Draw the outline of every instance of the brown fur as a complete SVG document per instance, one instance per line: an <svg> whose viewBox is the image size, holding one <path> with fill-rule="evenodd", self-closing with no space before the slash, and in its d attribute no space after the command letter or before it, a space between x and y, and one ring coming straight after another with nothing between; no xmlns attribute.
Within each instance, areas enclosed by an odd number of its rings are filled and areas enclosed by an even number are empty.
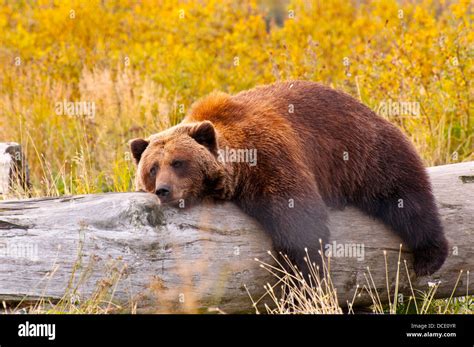
<svg viewBox="0 0 474 347"><path fill-rule="evenodd" d="M327 207L343 208L350 203L390 226L415 251L415 270L419 276L434 272L442 265L447 255L447 243L444 237L428 179L421 161L406 137L394 126L348 95L312 82L295 81L260 87L231 96L223 93L215 93L196 103L181 124L143 140L132 141L132 151L138 164L137 189L155 193L161 187L170 188L169 196L159 196L163 202L182 203L187 206L208 198L234 201L247 213L257 219L271 235L276 249L289 255L304 272L306 267L303 259L305 246L313 260L318 259L319 239L328 242ZM257 166L251 166L247 163L218 161L218 151L223 148L238 149L257 149ZM171 165L177 158L184 163L179 169ZM155 176L149 172L153 166L159 168ZM404 208L398 208L399 199L403 200Z"/></svg>

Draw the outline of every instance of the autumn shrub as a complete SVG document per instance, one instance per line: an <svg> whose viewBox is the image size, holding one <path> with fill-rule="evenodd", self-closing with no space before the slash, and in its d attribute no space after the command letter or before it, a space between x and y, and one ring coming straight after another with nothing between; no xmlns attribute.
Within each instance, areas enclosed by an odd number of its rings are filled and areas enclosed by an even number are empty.
<svg viewBox="0 0 474 347"><path fill-rule="evenodd" d="M428 166L472 160L473 114L472 110L473 42L473 4L469 1L342 1L212 1L86 1L14 1L0 0L0 141L16 141L21 143L28 157L33 183L32 194L38 196L132 190L133 169L127 145L128 139L149 134L178 123L194 100L214 90L234 93L261 84L290 79L301 79L317 81L346 91L401 128L411 138ZM67 103L81 102L95 105L93 114L69 113L60 108Z"/></svg>

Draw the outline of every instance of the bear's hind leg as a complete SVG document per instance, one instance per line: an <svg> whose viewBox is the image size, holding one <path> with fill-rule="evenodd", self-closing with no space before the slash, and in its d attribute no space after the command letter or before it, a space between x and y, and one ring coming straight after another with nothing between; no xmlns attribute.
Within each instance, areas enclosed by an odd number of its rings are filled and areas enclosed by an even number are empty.
<svg viewBox="0 0 474 347"><path fill-rule="evenodd" d="M442 226L438 214L433 195L430 191L420 189L419 191L413 192L403 192L399 190L392 193L388 196L373 198L368 198L357 205L369 214L380 219L386 224L390 226L402 239L407 246L411 249L414 255L414 269L417 276L422 276L431 274L438 270L443 264L448 254L448 243L444 235Z"/></svg>

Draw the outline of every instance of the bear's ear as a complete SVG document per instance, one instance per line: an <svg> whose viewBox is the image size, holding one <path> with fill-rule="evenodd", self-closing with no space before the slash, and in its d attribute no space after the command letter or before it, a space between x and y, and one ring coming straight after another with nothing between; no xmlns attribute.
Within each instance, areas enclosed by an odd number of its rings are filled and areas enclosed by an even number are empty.
<svg viewBox="0 0 474 347"><path fill-rule="evenodd" d="M204 146L208 148L211 153L217 155L218 151L218 146L217 142L216 133L214 126L211 121L204 121L194 126L190 129L189 134L195 141Z"/></svg>
<svg viewBox="0 0 474 347"><path fill-rule="evenodd" d="M148 146L149 142L143 139L137 138L139 139L134 139L129 141L131 151L134 158L136 164L138 164L141 158L142 154Z"/></svg>

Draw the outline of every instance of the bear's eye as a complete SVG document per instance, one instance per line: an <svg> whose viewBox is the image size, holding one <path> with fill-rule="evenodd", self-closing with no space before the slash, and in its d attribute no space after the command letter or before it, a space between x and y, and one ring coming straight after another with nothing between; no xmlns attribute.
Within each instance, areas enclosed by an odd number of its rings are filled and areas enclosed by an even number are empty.
<svg viewBox="0 0 474 347"><path fill-rule="evenodd" d="M173 160L171 164L172 167L175 168L179 168L183 166L183 161L181 160Z"/></svg>
<svg viewBox="0 0 474 347"><path fill-rule="evenodd" d="M150 176L154 177L156 175L157 169L156 165L154 165L150 170L149 172Z"/></svg>

